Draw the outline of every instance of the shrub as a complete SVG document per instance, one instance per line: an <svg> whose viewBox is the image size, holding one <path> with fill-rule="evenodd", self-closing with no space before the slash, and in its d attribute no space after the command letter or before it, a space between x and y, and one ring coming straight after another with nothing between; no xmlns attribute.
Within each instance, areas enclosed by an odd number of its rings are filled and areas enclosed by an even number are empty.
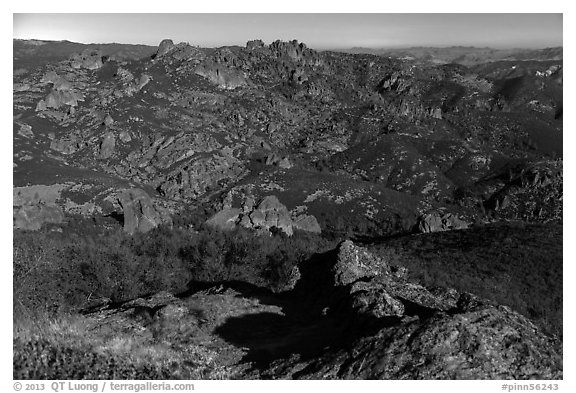
<svg viewBox="0 0 576 393"><path fill-rule="evenodd" d="M259 235L244 229L228 232L204 228L197 232L161 227L147 233L129 237L119 230L113 230L98 234L91 233L87 235L44 232L30 233L14 232L14 312L27 313L38 311L54 314L82 309L99 300L108 299L113 302L120 302L166 290L176 293L186 291L189 281L213 282L240 281L277 291L288 288L296 265L329 244L319 236L298 232L290 238L280 234L272 236Z"/></svg>

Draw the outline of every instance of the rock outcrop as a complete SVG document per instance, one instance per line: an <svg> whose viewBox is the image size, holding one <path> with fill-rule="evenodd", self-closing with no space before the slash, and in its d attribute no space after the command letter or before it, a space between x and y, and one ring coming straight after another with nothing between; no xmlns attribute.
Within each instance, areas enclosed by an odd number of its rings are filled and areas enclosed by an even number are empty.
<svg viewBox="0 0 576 393"><path fill-rule="evenodd" d="M253 206L254 201L249 198L245 201L244 209L226 207L206 221L206 225L223 230L232 230L238 225L242 226L249 229L263 231L267 233L275 228L281 231L288 236L292 236L295 228L301 230L314 233L321 233L321 229L315 217L310 215L300 215L293 218L285 205L283 205L275 195L265 196L256 206Z"/></svg>
<svg viewBox="0 0 576 393"><path fill-rule="evenodd" d="M71 64L72 68L76 69L83 68L90 70L95 70L101 68L103 65L103 57L102 52L96 51L86 50L79 54L76 54L71 57Z"/></svg>
<svg viewBox="0 0 576 393"><path fill-rule="evenodd" d="M50 144L50 148L62 154L67 155L73 154L80 150L87 145L82 141L73 135L62 139L56 139L52 140Z"/></svg>
<svg viewBox="0 0 576 393"><path fill-rule="evenodd" d="M101 142L99 152L99 158L102 159L107 159L109 158L113 155L116 143L115 141L115 137L113 133L110 132L105 134Z"/></svg>
<svg viewBox="0 0 576 393"><path fill-rule="evenodd" d="M251 213L243 217L240 223L243 226L255 229L264 229L269 230L272 228L277 228L289 236L293 235L292 223L288 209L280 202L276 196L267 196L261 201Z"/></svg>
<svg viewBox="0 0 576 393"><path fill-rule="evenodd" d="M321 228L317 220L314 216L310 215L300 215L292 220L292 225L294 229L296 229L308 232L320 234L321 232Z"/></svg>
<svg viewBox="0 0 576 393"><path fill-rule="evenodd" d="M127 189L119 193L118 200L123 210L124 220L124 231L131 235L138 232L143 233L148 232L159 225L170 221L170 217L156 208L151 197L143 189Z"/></svg>
<svg viewBox="0 0 576 393"><path fill-rule="evenodd" d="M423 233L438 232L450 230L460 229L464 229L468 228L469 224L459 218L455 215L451 213L439 214L441 213L431 213L421 216L418 226L419 231Z"/></svg>
<svg viewBox="0 0 576 393"><path fill-rule="evenodd" d="M170 39L165 39L163 40L162 40L158 47L156 54L156 58L159 58L165 55L169 52L175 47L174 42Z"/></svg>
<svg viewBox="0 0 576 393"><path fill-rule="evenodd" d="M24 187L15 187L13 190L13 227L16 229L31 230L35 231L41 229L44 224L59 224L63 223L65 219L63 211L56 203L60 197L62 191L68 187L62 184L57 184L53 185L39 185Z"/></svg>
<svg viewBox="0 0 576 393"><path fill-rule="evenodd" d="M310 361L297 356L276 361L264 374L277 378L320 379L554 379L562 377L562 355L558 351L556 342L538 330L531 321L507 307L497 305L468 293L461 293L447 288L431 290L407 280L407 270L390 266L386 261L346 240L327 261L303 271L301 281L296 288L311 305L317 305L321 295L328 314L348 325L346 330L349 340L342 349L328 349Z"/></svg>
<svg viewBox="0 0 576 393"><path fill-rule="evenodd" d="M246 47L247 50L253 50L261 48L263 48L265 45L263 41L259 39L255 40L251 40L247 42Z"/></svg>
<svg viewBox="0 0 576 393"><path fill-rule="evenodd" d="M241 72L233 68L224 65L213 63L209 63L198 67L195 71L196 74L206 78L211 82L223 89L231 90L249 85L245 77Z"/></svg>
<svg viewBox="0 0 576 393"><path fill-rule="evenodd" d="M19 229L35 231L41 229L44 224L60 224L64 222L64 215L62 211L58 206L54 205L34 204L36 205L25 205L18 207L14 207L13 218L13 225L15 229Z"/></svg>
<svg viewBox="0 0 576 393"><path fill-rule="evenodd" d="M465 307L456 309L450 314L438 313L425 320L414 320L395 327L381 329L375 334L358 340L350 350L329 351L320 358L283 368L288 370L283 373L279 370L280 377L304 379L379 379L392 380L415 379L543 379L562 379L562 356L552 348L550 340L535 328L529 320L505 307L480 305L470 308Z"/></svg>
<svg viewBox="0 0 576 393"><path fill-rule="evenodd" d="M241 210L236 208L225 208L211 217L211 218L205 222L208 226L222 230L232 230L236 228L236 223L241 213Z"/></svg>

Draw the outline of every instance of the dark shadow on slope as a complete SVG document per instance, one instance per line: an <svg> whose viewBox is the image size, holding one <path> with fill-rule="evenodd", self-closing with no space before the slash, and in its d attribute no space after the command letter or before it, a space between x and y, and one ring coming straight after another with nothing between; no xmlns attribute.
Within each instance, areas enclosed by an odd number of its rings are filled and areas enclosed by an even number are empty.
<svg viewBox="0 0 576 393"><path fill-rule="evenodd" d="M283 315L271 312L264 312L229 318L225 323L217 327L213 332L232 345L246 349L247 353L242 360L253 363L255 368L264 368L274 360L297 355L302 359L310 359L319 355L323 350L347 347L352 342L360 337L372 334L383 327L397 324L401 321L396 317L378 319L359 315L351 309L349 299L349 288L335 286L331 270L337 258L337 249L323 254L316 254L300 266L301 277L293 290L278 294L242 283L222 283L222 285L231 286L244 297L256 297L261 304L275 305L281 308Z"/></svg>

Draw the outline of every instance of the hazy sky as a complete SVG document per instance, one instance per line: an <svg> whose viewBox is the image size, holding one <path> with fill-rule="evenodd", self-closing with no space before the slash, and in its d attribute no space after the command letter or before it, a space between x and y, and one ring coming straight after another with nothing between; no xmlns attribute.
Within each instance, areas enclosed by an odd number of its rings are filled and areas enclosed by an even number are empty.
<svg viewBox="0 0 576 393"><path fill-rule="evenodd" d="M13 38L32 38L50 40L65 40L87 43L108 43L113 42L156 45L164 38L170 38L177 42L185 41L193 45L205 46L244 45L248 40L259 38L269 43L277 39L287 40L296 39L314 48L347 48L356 46L375 47L471 45L475 46L540 48L562 45L562 14L14 14Z"/></svg>

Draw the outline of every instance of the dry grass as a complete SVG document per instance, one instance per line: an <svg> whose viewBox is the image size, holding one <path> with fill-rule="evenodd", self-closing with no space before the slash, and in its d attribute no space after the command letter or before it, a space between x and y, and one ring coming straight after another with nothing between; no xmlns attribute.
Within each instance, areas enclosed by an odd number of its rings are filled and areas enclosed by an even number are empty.
<svg viewBox="0 0 576 393"><path fill-rule="evenodd" d="M118 330L100 329L94 320L78 315L31 321L22 319L14 323L14 379L233 379L236 373L230 368L217 364L217 352L204 346L191 344L186 346L179 344L173 345L160 338L151 339L147 336L140 336Z"/></svg>

